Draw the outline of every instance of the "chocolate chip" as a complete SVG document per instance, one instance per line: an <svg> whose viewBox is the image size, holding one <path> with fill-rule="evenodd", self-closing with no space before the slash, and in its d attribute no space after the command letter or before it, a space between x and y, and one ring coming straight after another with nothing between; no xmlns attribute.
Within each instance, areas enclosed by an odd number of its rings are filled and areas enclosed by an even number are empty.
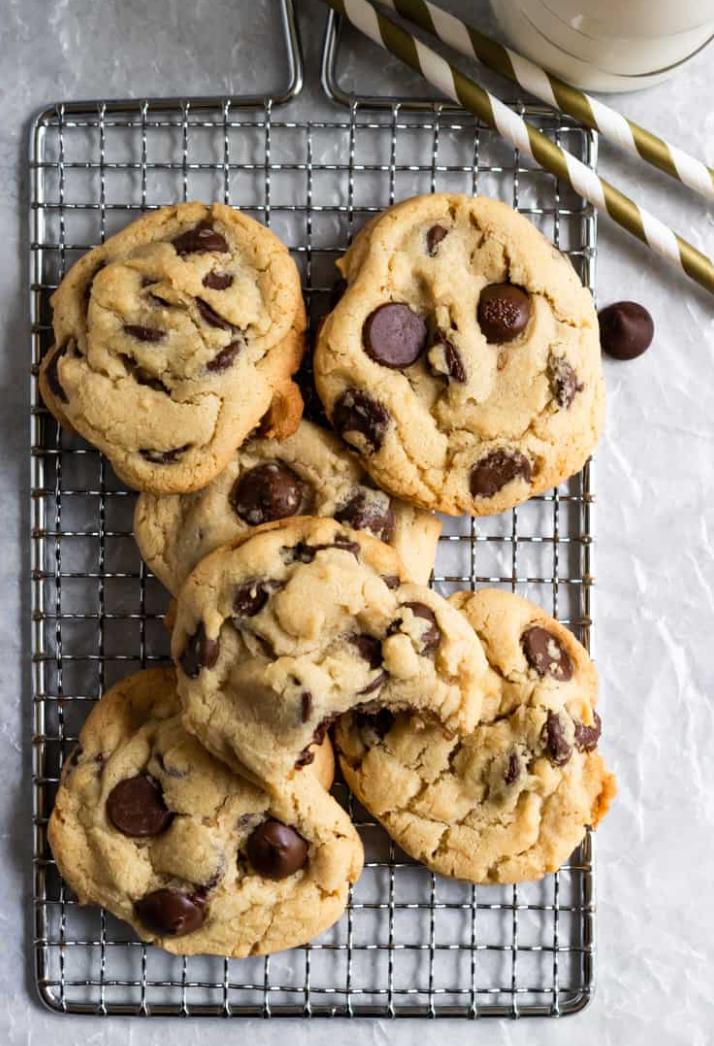
<svg viewBox="0 0 714 1046"><path fill-rule="evenodd" d="M155 464L174 464L191 447L191 443L164 451L147 448L140 448L139 453L146 461Z"/></svg>
<svg viewBox="0 0 714 1046"><path fill-rule="evenodd" d="M467 377L463 362L460 354L450 341L444 339L444 356L448 374L450 378L459 383L466 383Z"/></svg>
<svg viewBox="0 0 714 1046"><path fill-rule="evenodd" d="M265 821L252 832L246 843L246 854L254 870L264 877L273 880L283 880L306 866L308 859L308 843L294 828L287 826L276 820L270 819Z"/></svg>
<svg viewBox="0 0 714 1046"><path fill-rule="evenodd" d="M371 694L382 687L387 680L388 676L387 671L380 671L374 679L364 687L357 692L357 696L363 696Z"/></svg>
<svg viewBox="0 0 714 1046"><path fill-rule="evenodd" d="M434 651L439 645L441 634L435 615L431 608L421 602L408 602L402 605L411 610L414 616L428 623L427 628L423 630L421 637L423 647L422 651L425 655ZM403 619L399 618L390 626L389 635L399 631Z"/></svg>
<svg viewBox="0 0 714 1046"><path fill-rule="evenodd" d="M427 336L427 328L425 320L404 303L386 303L373 311L364 322L362 335L365 352L376 362L393 369L403 369L415 363L425 348Z"/></svg>
<svg viewBox="0 0 714 1046"><path fill-rule="evenodd" d="M225 253L229 250L228 245L224 237L212 228L210 221L204 220L194 227L178 235L172 242L177 253L181 256L192 253L219 252Z"/></svg>
<svg viewBox="0 0 714 1046"><path fill-rule="evenodd" d="M147 299L155 306L163 308L170 307L171 303L158 295L152 292L147 295Z"/></svg>
<svg viewBox="0 0 714 1046"><path fill-rule="evenodd" d="M232 331L235 329L231 323L217 313L212 306L202 299L196 298L196 306L201 316L206 323L215 328L227 331Z"/></svg>
<svg viewBox="0 0 714 1046"><path fill-rule="evenodd" d="M359 654L368 664L371 669L377 669L382 663L382 648L380 639L366 633L356 633L348 636L348 640L357 650Z"/></svg>
<svg viewBox="0 0 714 1046"><path fill-rule="evenodd" d="M592 726L587 726L579 721L575 723L575 744L579 751L584 752L588 752L593 751L596 747L600 737L602 728L600 716L594 712L594 722Z"/></svg>
<svg viewBox="0 0 714 1046"><path fill-rule="evenodd" d="M162 330L139 325L124 324L123 328L124 332L137 340L144 342L156 343L164 339L166 332Z"/></svg>
<svg viewBox="0 0 714 1046"><path fill-rule="evenodd" d="M209 271L203 278L202 285L207 288L219 291L225 290L232 286L234 279L233 274L216 271Z"/></svg>
<svg viewBox="0 0 714 1046"><path fill-rule="evenodd" d="M218 353L213 359L206 364L206 370L210 372L221 372L227 369L232 365L244 345L239 339L232 342Z"/></svg>
<svg viewBox="0 0 714 1046"><path fill-rule="evenodd" d="M532 469L529 460L520 452L513 450L499 450L492 451L474 465L471 470L470 477L470 490L473 497L491 497L504 487L508 483L517 478L530 482L532 475Z"/></svg>
<svg viewBox="0 0 714 1046"><path fill-rule="evenodd" d="M263 579L253 579L239 586L236 590L233 602L233 612L240 617L252 617L261 611L266 604L271 594L281 588L282 583Z"/></svg>
<svg viewBox="0 0 714 1046"><path fill-rule="evenodd" d="M508 283L487 285L481 292L477 310L477 318L488 343L507 343L519 336L526 327L530 317L531 308L530 297L521 287Z"/></svg>
<svg viewBox="0 0 714 1046"><path fill-rule="evenodd" d="M583 390L584 385L578 382L577 374L571 364L563 357L556 356L551 354L548 360L547 371L548 379L552 395L558 405L563 408L568 408L572 403L577 393Z"/></svg>
<svg viewBox="0 0 714 1046"><path fill-rule="evenodd" d="M175 889L165 888L151 892L135 902L134 909L137 916L147 929L158 936L181 936L197 931L202 925L205 918L205 910L202 898L188 895Z"/></svg>
<svg viewBox="0 0 714 1046"><path fill-rule="evenodd" d="M381 540L387 542L391 541L394 534L395 520L389 497L381 492L371 492L364 489L359 491L341 508L334 515L335 519L356 529L368 530Z"/></svg>
<svg viewBox="0 0 714 1046"><path fill-rule="evenodd" d="M69 399L60 381L58 371L58 365L60 360L66 353L70 343L65 343L55 351L45 371L45 377L48 385L53 395L60 401L64 403L68 403Z"/></svg>
<svg viewBox="0 0 714 1046"><path fill-rule="evenodd" d="M311 563L319 551L331 549L336 549L349 552L359 559L360 557L360 549L359 544L348 539L337 537L333 543L329 543L312 545L302 542L298 542L292 549L292 557L293 561L298 561L305 564Z"/></svg>
<svg viewBox="0 0 714 1046"><path fill-rule="evenodd" d="M571 659L559 640L543 627L535 625L527 629L521 636L521 645L526 659L531 667L542 677L548 674L561 683L567 681L572 677L573 669Z"/></svg>
<svg viewBox="0 0 714 1046"><path fill-rule="evenodd" d="M553 764L557 766L565 765L572 756L572 745L565 739L563 724L560 716L552 711L548 711L546 722L542 731L542 738L548 757Z"/></svg>
<svg viewBox="0 0 714 1046"><path fill-rule="evenodd" d="M369 711L358 710L354 712L354 717L355 723L359 729L371 729L381 740L388 734L395 722L395 716L388 708L383 708L373 713Z"/></svg>
<svg viewBox="0 0 714 1046"><path fill-rule="evenodd" d="M441 242L448 234L448 230L439 224L436 224L428 230L426 235L427 251L430 256L434 256L437 252L438 246Z"/></svg>
<svg viewBox="0 0 714 1046"><path fill-rule="evenodd" d="M117 829L126 836L135 837L143 837L156 836L166 829L171 822L173 816L166 806L160 784L146 773L119 781L107 797L106 808L108 818Z"/></svg>
<svg viewBox="0 0 714 1046"><path fill-rule="evenodd" d="M209 639L206 635L204 625L201 621L196 631L189 639L179 659L179 664L185 675L192 679L196 679L203 668L212 668L217 662L220 650L220 643L218 639Z"/></svg>
<svg viewBox="0 0 714 1046"><path fill-rule="evenodd" d="M171 393L168 387L159 379L154 376L148 371L138 365L136 361L130 356L126 354L119 354L119 357L123 363L128 373L135 379L138 384L149 387L170 396Z"/></svg>
<svg viewBox="0 0 714 1046"><path fill-rule="evenodd" d="M394 590L400 587L401 582L399 577L395 575L382 575L381 577L386 586L391 590Z"/></svg>
<svg viewBox="0 0 714 1046"><path fill-rule="evenodd" d="M374 400L367 394L356 389L348 389L337 399L333 413L333 424L341 436L349 443L358 446L360 442L349 437L358 434L365 440L368 450L375 452L381 449L390 419L389 413L383 405Z"/></svg>
<svg viewBox="0 0 714 1046"><path fill-rule="evenodd" d="M300 696L301 706L301 719L302 723L306 723L310 717L312 712L313 702L312 694L308 691L303 691Z"/></svg>
<svg viewBox="0 0 714 1046"><path fill-rule="evenodd" d="M654 324L651 315L643 306L631 301L620 301L601 310L598 315L600 331L600 340L602 349L611 356L620 360L628 360L636 358L645 352L651 344L654 333Z"/></svg>
<svg viewBox="0 0 714 1046"><path fill-rule="evenodd" d="M509 756L508 764L505 772L504 779L506 785L511 785L520 776L520 761L516 752L511 752Z"/></svg>
<svg viewBox="0 0 714 1046"><path fill-rule="evenodd" d="M305 487L297 475L286 464L274 461L259 465L245 472L235 481L229 495L229 501L235 513L245 522L253 526L295 515L299 511L305 495Z"/></svg>

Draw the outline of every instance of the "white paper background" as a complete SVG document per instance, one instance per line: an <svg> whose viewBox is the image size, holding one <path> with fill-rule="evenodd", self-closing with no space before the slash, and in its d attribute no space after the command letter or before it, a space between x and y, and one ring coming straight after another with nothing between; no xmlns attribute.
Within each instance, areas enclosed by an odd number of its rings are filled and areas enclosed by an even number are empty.
<svg viewBox="0 0 714 1046"><path fill-rule="evenodd" d="M451 1042L582 1044L705 1044L714 1040L714 1004L711 987L714 946L713 740L714 516L714 303L603 222L600 229L598 292L601 304L627 296L649 306L658 333L650 353L632 364L607 363L610 420L598 460L596 644L607 727L606 753L620 779L620 798L598 836L598 985L595 1000L582 1015L560 1021L485 1022L307 1023L140 1022L51 1017L32 998L27 934L30 857L27 542L27 433L26 136L29 117L56 98L264 90L274 86L280 48L268 44L271 0L151 0L103 0L0 0L0 301L3 390L0 510L4 539L0 568L4 673L0 734L2 860L0 864L0 1041L10 1043L159 1044L219 1043L227 1035L273 1046L287 1035L297 1044L330 1042ZM714 115L710 49L668 84L616 101L622 111L714 164ZM714 253L712 215L699 199L639 165L624 161L603 146L601 169L701 247ZM323 14L317 0L302 0L302 25L307 39L308 69L314 69ZM411 82L380 57L372 72L372 85ZM449 5L491 24L484 1ZM366 44L344 68L348 79L375 52Z"/></svg>

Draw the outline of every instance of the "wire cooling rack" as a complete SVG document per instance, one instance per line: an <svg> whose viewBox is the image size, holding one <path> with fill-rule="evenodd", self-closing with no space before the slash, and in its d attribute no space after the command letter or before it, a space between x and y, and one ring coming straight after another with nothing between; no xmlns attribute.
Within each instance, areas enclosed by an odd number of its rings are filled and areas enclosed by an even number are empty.
<svg viewBox="0 0 714 1046"><path fill-rule="evenodd" d="M587 1004L593 984L593 896L591 836L561 871L541 882L516 887L474 887L430 874L404 856L338 784L337 794L348 805L366 846L365 873L354 888L346 916L310 946L266 958L230 961L204 956L184 960L142 945L131 930L101 910L80 907L60 879L47 844L46 825L63 762L95 700L120 677L167 657L168 644L161 618L168 598L140 559L131 534L134 495L124 489L102 457L81 440L60 430L40 403L35 374L42 355L50 347L50 294L67 268L90 248L141 212L179 199L218 199L241 207L269 225L289 244L303 274L312 321L326 310L335 262L365 218L406 195L438 190L491 194L503 198L535 222L570 258L586 284L592 284L596 223L592 211L549 175L523 166L519 156L466 114L438 105L349 99L347 109L335 78L336 28L330 20L324 51L323 82L331 101L323 102L324 113L306 121L299 102L278 106L274 99L226 99L56 104L39 116L31 133L32 560L33 665L34 953L38 989L43 1001L57 1012L136 1015L329 1016L479 1016L566 1015ZM462 587L503 586L535 599L590 643L591 495L589 470L513 512L478 521L446 519L433 584L445 594ZM595 161L595 143L589 133L539 108L524 109L530 119L590 165ZM281 5L289 51L287 101L299 92L302 68L290 2Z"/></svg>

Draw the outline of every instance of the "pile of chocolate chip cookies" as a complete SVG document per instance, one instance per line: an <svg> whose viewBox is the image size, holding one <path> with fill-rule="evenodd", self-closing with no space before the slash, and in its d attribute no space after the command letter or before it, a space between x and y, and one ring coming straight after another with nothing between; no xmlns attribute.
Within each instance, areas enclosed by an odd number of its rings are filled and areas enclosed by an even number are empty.
<svg viewBox="0 0 714 1046"><path fill-rule="evenodd" d="M119 476L138 491L134 533L145 561L173 596L172 667L147 670L117 683L94 707L65 766L48 833L57 865L81 902L100 904L134 926L139 936L177 954L211 953L235 957L272 952L307 942L339 918L363 865L362 843L348 815L331 795L335 744L344 781L404 851L436 872L477 883L508 883L540 877L558 868L606 810L616 787L596 749L600 733L595 668L572 634L531 603L500 590L458 592L447 600L427 587L441 527L434 511L481 516L508 509L578 471L594 448L603 422L603 393L596 314L568 261L522 217L493 199L436 195L404 201L367 224L338 264L346 288L319 330L313 365L317 390L334 432L302 419L302 400L294 378L304 352L306 320L298 272L285 246L265 227L224 205L181 204L143 217L77 262L53 298L55 343L41 366L40 386L50 412L105 453Z"/></svg>

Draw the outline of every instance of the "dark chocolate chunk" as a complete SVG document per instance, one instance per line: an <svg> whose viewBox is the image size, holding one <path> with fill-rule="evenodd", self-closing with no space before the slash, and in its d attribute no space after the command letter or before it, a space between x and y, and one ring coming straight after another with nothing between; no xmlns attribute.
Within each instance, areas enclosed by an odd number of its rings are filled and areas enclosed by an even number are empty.
<svg viewBox="0 0 714 1046"><path fill-rule="evenodd" d="M58 365L60 360L66 353L69 347L69 341L55 350L53 355L45 371L45 377L48 385L53 395L59 400L64 403L68 403L69 399L60 381L58 371Z"/></svg>
<svg viewBox="0 0 714 1046"><path fill-rule="evenodd" d="M252 832L246 843L246 854L254 870L264 877L273 880L281 880L304 868L308 860L308 843L295 829L273 819L265 821Z"/></svg>
<svg viewBox="0 0 714 1046"><path fill-rule="evenodd" d="M521 287L508 283L487 285L481 292L477 310L477 319L488 343L507 343L518 337L526 327L530 317L531 308L530 297Z"/></svg>
<svg viewBox="0 0 714 1046"><path fill-rule="evenodd" d="M573 669L571 659L559 640L546 629L534 624L521 635L521 645L526 659L531 667L542 677L548 674L561 683L567 681L572 677Z"/></svg>
<svg viewBox="0 0 714 1046"><path fill-rule="evenodd" d="M486 456L475 463L471 470L470 477L470 490L473 497L491 497L504 487L508 483L517 478L530 482L532 475L532 468L529 460L520 452L513 450L505 450L500 449L489 452Z"/></svg>
<svg viewBox="0 0 714 1046"><path fill-rule="evenodd" d="M348 640L357 650L359 654L368 664L371 669L377 669L382 663L382 653L381 640L367 633L356 633L348 636Z"/></svg>
<svg viewBox="0 0 714 1046"><path fill-rule="evenodd" d="M148 448L141 448L138 453L148 462L155 464L174 464L191 447L191 443L182 446L170 449L165 451Z"/></svg>
<svg viewBox="0 0 714 1046"><path fill-rule="evenodd" d="M345 537L337 537L333 543L312 545L303 542L299 542L292 548L292 560L307 564L312 562L319 551L331 549L336 549L349 552L359 559L360 555L360 548L358 543L351 541Z"/></svg>
<svg viewBox="0 0 714 1046"><path fill-rule="evenodd" d="M341 508L334 515L335 519L356 529L368 530L382 541L389 542L393 538L395 523L395 517L388 497L380 492L371 492L365 489L361 489Z"/></svg>
<svg viewBox="0 0 714 1046"><path fill-rule="evenodd" d="M271 594L282 587L282 583L258 578L242 583L236 590L233 603L234 613L239 617L252 617L261 611L266 604Z"/></svg>
<svg viewBox="0 0 714 1046"><path fill-rule="evenodd" d="M437 252L438 246L447 235L449 230L437 223L428 230L426 235L427 251L430 256L434 256Z"/></svg>
<svg viewBox="0 0 714 1046"><path fill-rule="evenodd" d="M549 355L547 370L548 379L552 395L559 407L568 408L572 403L577 393L583 390L584 385L578 382L577 373L569 362L563 357Z"/></svg>
<svg viewBox="0 0 714 1046"><path fill-rule="evenodd" d="M230 288L234 281L234 277L232 274L218 271L210 271L203 277L202 284L205 287L214 290L220 291Z"/></svg>
<svg viewBox="0 0 714 1046"><path fill-rule="evenodd" d="M401 582L399 577L395 575L381 575L382 579L386 586L391 590L395 590L400 586Z"/></svg>
<svg viewBox="0 0 714 1046"><path fill-rule="evenodd" d="M139 325L125 324L123 327L124 332L137 340L144 342L156 343L164 339L166 332L163 330Z"/></svg>
<svg viewBox="0 0 714 1046"><path fill-rule="evenodd" d="M180 234L172 241L175 249L180 256L192 253L219 252L224 253L229 251L228 245L224 237L213 229L209 221L205 220L194 227Z"/></svg>
<svg viewBox="0 0 714 1046"><path fill-rule="evenodd" d="M565 765L572 756L572 745L566 740L562 720L558 714L552 711L548 711L547 718L542 731L542 738L546 751L547 756L554 765L559 766Z"/></svg>
<svg viewBox="0 0 714 1046"><path fill-rule="evenodd" d="M370 314L363 325L362 337L365 351L376 362L393 369L403 369L416 362L426 346L427 328L425 320L406 304L393 302L381 305Z"/></svg>
<svg viewBox="0 0 714 1046"><path fill-rule="evenodd" d="M411 610L414 616L429 623L427 628L423 630L421 638L424 655L432 652L438 647L441 636L441 631L439 627L433 610L425 604L418 602L408 602L402 605ZM389 631L392 635L399 630L402 619L398 618L390 627Z"/></svg>
<svg viewBox="0 0 714 1046"><path fill-rule="evenodd" d="M645 352L651 344L654 334L654 323L651 315L643 306L631 301L621 301L603 309L598 313L601 347L606 353L619 360L628 360L636 358Z"/></svg>
<svg viewBox="0 0 714 1046"><path fill-rule="evenodd" d="M448 375L452 380L462 384L467 381L467 376L461 355L452 343L447 339L443 339L444 353L444 357L447 369Z"/></svg>
<svg viewBox="0 0 714 1046"><path fill-rule="evenodd" d="M147 774L140 774L121 781L114 787L107 798L106 809L108 818L117 829L126 836L135 837L145 837L156 836L166 829L174 817L165 804L161 787L157 781Z"/></svg>
<svg viewBox="0 0 714 1046"><path fill-rule="evenodd" d="M595 749L598 743L601 733L602 726L600 716L594 712L594 722L592 726L587 726L581 722L576 721L575 726L575 744L579 751L584 752L589 752Z"/></svg>
<svg viewBox="0 0 714 1046"><path fill-rule="evenodd" d="M517 752L510 752L508 763L504 777L505 784L510 785L516 781L520 774L520 763Z"/></svg>
<svg viewBox="0 0 714 1046"><path fill-rule="evenodd" d="M138 365L136 361L130 356L126 354L119 354L119 357L123 363L127 371L135 380L138 384L146 386L170 396L171 394L170 390L161 380L154 376L148 371Z"/></svg>
<svg viewBox="0 0 714 1046"><path fill-rule="evenodd" d="M306 723L309 719L312 712L313 702L312 694L308 691L303 691L300 696L301 706L301 719L302 723Z"/></svg>
<svg viewBox="0 0 714 1046"><path fill-rule="evenodd" d="M221 372L229 368L233 363L241 350L243 344L240 340L236 340L218 352L216 356L206 364L206 370L210 372Z"/></svg>
<svg viewBox="0 0 714 1046"><path fill-rule="evenodd" d="M365 441L369 450L375 452L380 450L385 438L390 418L389 413L383 405L374 400L367 394L356 389L348 389L336 400L332 420L337 431L348 443L359 446L359 440L355 444L354 435L359 434Z"/></svg>
<svg viewBox="0 0 714 1046"><path fill-rule="evenodd" d="M205 910L203 900L200 896L191 896L175 889L165 888L151 892L135 902L134 911L146 929L158 936L181 936L197 931L202 925L205 918Z"/></svg>
<svg viewBox="0 0 714 1046"><path fill-rule="evenodd" d="M196 306L202 318L206 323L215 328L227 331L234 331L233 325L215 311L209 303L200 298L195 298Z"/></svg>
<svg viewBox="0 0 714 1046"><path fill-rule="evenodd" d="M217 662L220 650L220 643L218 639L209 639L206 635L204 625L201 621L196 631L189 639L179 659L179 664L185 675L192 679L197 678L203 668L212 668Z"/></svg>
<svg viewBox="0 0 714 1046"><path fill-rule="evenodd" d="M229 501L235 513L245 522L253 526L291 516L298 513L305 496L305 486L293 470L281 462L275 461L258 465L242 474L234 483L229 495Z"/></svg>

